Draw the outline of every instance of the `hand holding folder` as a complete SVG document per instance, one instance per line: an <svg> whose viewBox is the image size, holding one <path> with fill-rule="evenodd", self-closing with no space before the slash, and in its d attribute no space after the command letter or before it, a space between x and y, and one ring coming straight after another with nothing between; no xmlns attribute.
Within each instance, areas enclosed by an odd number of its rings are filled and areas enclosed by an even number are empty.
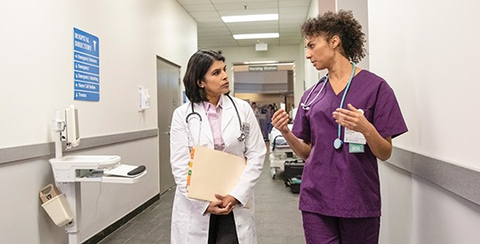
<svg viewBox="0 0 480 244"><path fill-rule="evenodd" d="M189 198L193 198L201 200L212 201L217 200L214 194L227 195L230 191L237 183L245 167L246 163L245 158L236 155L199 146L195 146L192 151L187 182L187 195Z"/></svg>

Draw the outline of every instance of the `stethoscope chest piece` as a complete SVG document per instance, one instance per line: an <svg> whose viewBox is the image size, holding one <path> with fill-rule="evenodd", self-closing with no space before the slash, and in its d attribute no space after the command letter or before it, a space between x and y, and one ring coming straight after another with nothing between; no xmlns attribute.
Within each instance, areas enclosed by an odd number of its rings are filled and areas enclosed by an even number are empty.
<svg viewBox="0 0 480 244"><path fill-rule="evenodd" d="M245 140L246 136L245 133L241 132L237 138L239 142L240 141L241 142Z"/></svg>
<svg viewBox="0 0 480 244"><path fill-rule="evenodd" d="M342 147L343 143L343 142L340 138L336 138L334 141L334 148L336 149L340 149Z"/></svg>

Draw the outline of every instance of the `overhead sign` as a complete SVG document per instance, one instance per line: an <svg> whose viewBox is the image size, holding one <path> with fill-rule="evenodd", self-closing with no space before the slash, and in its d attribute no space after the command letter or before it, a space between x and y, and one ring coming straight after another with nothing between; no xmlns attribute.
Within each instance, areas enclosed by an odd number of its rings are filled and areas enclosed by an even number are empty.
<svg viewBox="0 0 480 244"><path fill-rule="evenodd" d="M249 70L250 72L254 72L271 71L277 71L279 67L275 66L269 65L271 66L249 66Z"/></svg>
<svg viewBox="0 0 480 244"><path fill-rule="evenodd" d="M100 70L99 49L99 38L93 35L78 29L74 27L74 100L99 101L100 95L99 74Z"/></svg>

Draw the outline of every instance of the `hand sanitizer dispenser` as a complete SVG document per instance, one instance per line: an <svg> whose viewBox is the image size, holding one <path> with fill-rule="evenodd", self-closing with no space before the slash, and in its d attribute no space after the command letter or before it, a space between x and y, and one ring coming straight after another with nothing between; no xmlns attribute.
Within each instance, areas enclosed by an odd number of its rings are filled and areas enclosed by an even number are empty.
<svg viewBox="0 0 480 244"><path fill-rule="evenodd" d="M139 112L143 112L146 109L150 108L150 97L148 89L142 86L139 86L138 89L138 110Z"/></svg>

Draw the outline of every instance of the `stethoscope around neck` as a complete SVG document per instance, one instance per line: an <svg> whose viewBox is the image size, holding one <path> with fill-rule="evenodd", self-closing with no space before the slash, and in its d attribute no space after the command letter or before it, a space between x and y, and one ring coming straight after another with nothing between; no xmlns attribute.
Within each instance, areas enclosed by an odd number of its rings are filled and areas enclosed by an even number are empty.
<svg viewBox="0 0 480 244"><path fill-rule="evenodd" d="M322 92L329 79L328 77L328 73L320 79L310 91L306 98L304 102L300 103L300 107L301 106L303 110L308 111L313 104L317 98ZM344 103L346 95L349 89L350 85L355 73L355 69L356 67L355 63L351 62L352 66L352 71L351 75L344 92L343 94L339 108L343 108ZM337 131L337 137L334 141L334 147L335 149L339 149L343 146L343 141L341 139L341 126L342 125L338 124ZM311 101L309 103L308 101L313 92L322 81L323 79L323 84L319 91Z"/></svg>
<svg viewBox="0 0 480 244"><path fill-rule="evenodd" d="M237 108L235 103L232 98L228 95L226 95L231 101L233 105L236 112L239 124L240 130L239 137L238 135L237 140L241 142L245 140L246 137L245 126L242 125L242 122ZM201 129L202 121L202 117L197 111L196 113L194 109L194 105L191 101L191 112L186 116L187 130L190 132L187 132L191 135L189 127L189 122L192 118L193 117L198 117L200 125L199 134L198 138L200 138Z"/></svg>

